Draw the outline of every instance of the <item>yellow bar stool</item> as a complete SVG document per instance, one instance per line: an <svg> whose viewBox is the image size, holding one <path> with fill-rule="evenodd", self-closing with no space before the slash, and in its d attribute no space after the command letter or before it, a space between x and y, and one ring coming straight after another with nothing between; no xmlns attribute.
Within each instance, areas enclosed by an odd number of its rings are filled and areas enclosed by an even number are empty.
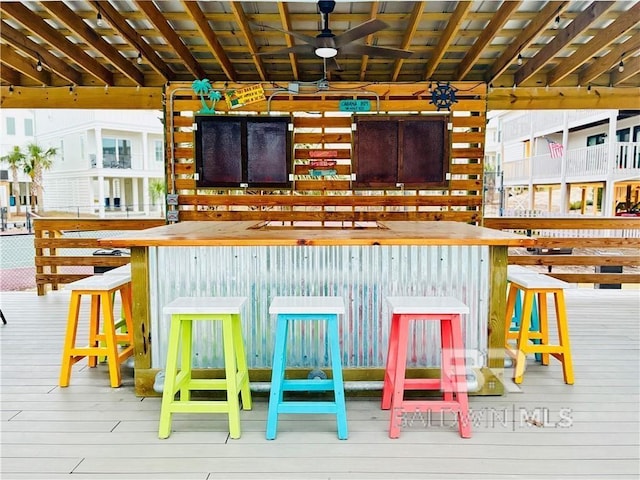
<svg viewBox="0 0 640 480"><path fill-rule="evenodd" d="M246 297L180 297L165 306L162 312L171 315L171 321L159 426L159 438L168 438L171 432L172 413L227 413L231 438L241 438L239 396L241 396L243 410L251 410L252 404L249 383L249 378L241 326L241 310L247 299ZM193 325L194 321L218 321L222 323L225 379L192 379L192 339ZM226 390L226 400L191 400L192 390ZM178 359L180 351L180 367L178 370Z"/></svg>
<svg viewBox="0 0 640 480"><path fill-rule="evenodd" d="M110 276L92 276L67 284L66 289L71 289L71 295L59 382L60 387L68 387L70 380L72 366L83 358L88 357L89 368L97 365L99 356L106 357L109 369L111 387L119 387L121 383L120 365L133 354L133 330L131 308L131 284L129 276L112 275ZM89 322L89 342L87 346L81 347L76 347L76 338L79 321L82 296L89 296L91 300L91 308ZM113 297L118 291L122 300L122 313L125 319L127 333L117 333L113 307ZM101 333L101 316L103 321ZM121 344L125 344L123 348L119 348Z"/></svg>
<svg viewBox="0 0 640 480"><path fill-rule="evenodd" d="M523 299L521 320L519 329L514 346L512 341L513 333L509 333L509 327L505 328L505 347L507 355L513 359L515 363L514 383L518 384L522 382L526 364L526 358L529 353L538 353L542 356L541 361L542 365L548 365L550 355L559 360L562 364L564 381L568 384L574 384L574 377L569 332L564 295L564 290L569 287L568 283L562 281L546 275L536 275L516 273L509 275L509 288L507 302L505 325L509 325L514 314L518 294L522 293ZM557 325L558 344L549 344L547 301L547 295L553 295ZM539 332L531 331L530 326L534 300L537 295L539 310ZM537 341L532 344L531 340Z"/></svg>

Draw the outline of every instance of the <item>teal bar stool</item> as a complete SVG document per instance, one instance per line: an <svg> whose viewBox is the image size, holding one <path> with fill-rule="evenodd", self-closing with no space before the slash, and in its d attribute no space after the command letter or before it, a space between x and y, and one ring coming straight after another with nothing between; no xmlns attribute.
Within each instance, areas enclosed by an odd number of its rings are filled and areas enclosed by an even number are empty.
<svg viewBox="0 0 640 480"><path fill-rule="evenodd" d="M339 341L338 316L345 313L344 303L342 297L322 296L297 296L293 297L274 297L268 313L277 315L277 320L271 384L266 431L266 439L271 440L276 438L278 418L280 413L295 414L335 414L337 419L338 439L347 439L348 435L342 366ZM327 325L327 334L331 361L332 379L285 379L288 329L290 324L297 321L308 322L325 321ZM334 401L284 401L283 396L286 391L308 392L306 391L334 391Z"/></svg>
<svg viewBox="0 0 640 480"><path fill-rule="evenodd" d="M514 311L509 330L509 339L516 339L519 331L522 319L522 296L520 290L517 290ZM529 331L532 332L540 333L540 326L539 311L537 297L534 296L532 310L531 314ZM541 275L538 273L518 265L508 265L508 283L511 281L509 277L515 275ZM536 352L535 357L535 361L542 362L542 354ZM533 344L540 344L542 340L538 339L532 339Z"/></svg>

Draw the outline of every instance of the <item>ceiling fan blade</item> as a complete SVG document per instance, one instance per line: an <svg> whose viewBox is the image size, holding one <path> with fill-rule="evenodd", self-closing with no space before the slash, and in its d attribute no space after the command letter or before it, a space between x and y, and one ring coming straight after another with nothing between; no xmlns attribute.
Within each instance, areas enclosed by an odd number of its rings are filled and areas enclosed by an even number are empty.
<svg viewBox="0 0 640 480"><path fill-rule="evenodd" d="M331 58L327 59L327 67L330 71L337 72L342 72L344 71L342 67L339 64L335 56Z"/></svg>
<svg viewBox="0 0 640 480"><path fill-rule="evenodd" d="M338 47L343 46L355 40L366 36L388 27L386 23L378 19L372 19L359 25L336 36L335 37L335 42Z"/></svg>
<svg viewBox="0 0 640 480"><path fill-rule="evenodd" d="M341 53L361 55L365 55L373 57L385 57L401 59L409 58L414 52L390 47L374 46L367 45L351 44L353 45L348 45L340 49Z"/></svg>
<svg viewBox="0 0 640 480"><path fill-rule="evenodd" d="M257 27L280 32L291 36L302 41L307 43L311 45L315 45L316 37L314 37L295 32L282 29L268 25L262 24L250 23Z"/></svg>
<svg viewBox="0 0 640 480"><path fill-rule="evenodd" d="M279 49L274 51L259 52L254 55L260 56L271 55L276 55L292 53L314 53L315 48L314 46L305 44L306 45L296 45L292 47Z"/></svg>

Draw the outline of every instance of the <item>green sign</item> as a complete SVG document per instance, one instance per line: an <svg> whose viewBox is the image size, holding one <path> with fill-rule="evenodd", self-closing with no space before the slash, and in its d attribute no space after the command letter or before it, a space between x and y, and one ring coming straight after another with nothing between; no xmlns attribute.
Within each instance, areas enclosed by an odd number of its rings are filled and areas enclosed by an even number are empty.
<svg viewBox="0 0 640 480"><path fill-rule="evenodd" d="M347 112L370 111L370 100L339 100L339 111Z"/></svg>

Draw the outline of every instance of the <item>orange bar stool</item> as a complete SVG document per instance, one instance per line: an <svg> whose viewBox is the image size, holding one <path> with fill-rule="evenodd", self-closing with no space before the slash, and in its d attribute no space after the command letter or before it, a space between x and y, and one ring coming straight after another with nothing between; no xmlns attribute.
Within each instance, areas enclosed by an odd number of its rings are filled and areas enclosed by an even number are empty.
<svg viewBox="0 0 640 480"><path fill-rule="evenodd" d="M461 315L469 313L469 309L463 302L451 297L412 297L387 297L392 314L390 336L381 405L381 409L391 409L389 433L390 438L399 438L404 413L421 412L452 412L457 414L460 435L464 438L472 437L468 405L465 363L465 353L461 330ZM439 321L440 325L441 339L441 378L431 379L405 379L410 322L423 320ZM440 390L443 394L442 400L404 400L405 390Z"/></svg>
<svg viewBox="0 0 640 480"><path fill-rule="evenodd" d="M522 293L523 299L520 327L513 346L513 334L509 332L509 328L505 328L505 347L507 355L513 359L515 364L514 381L517 385L522 382L528 353L538 353L542 356L541 361L542 365L549 365L549 354L562 363L564 381L568 384L574 384L574 378L570 345L569 331L564 296L564 290L569 287L569 283L541 274L536 275L515 273L509 275L509 287L506 312L506 325L509 325L514 314L518 296ZM557 324L558 344L549 344L547 301L547 295L553 295ZM531 331L530 324L534 302L536 296L538 300L539 314L539 331Z"/></svg>
<svg viewBox="0 0 640 480"><path fill-rule="evenodd" d="M179 297L163 308L164 314L171 315L171 319L163 393L158 434L159 438L164 439L170 436L173 413L226 413L228 418L230 438L239 439L241 434L239 396L241 396L243 410L251 410L252 404L248 371L242 334L241 311L248 297ZM192 346L193 324L197 321L211 321L220 322L222 329L225 379L192 378ZM209 391L222 390L226 391L226 400L192 400L190 393L195 390Z"/></svg>
<svg viewBox="0 0 640 480"><path fill-rule="evenodd" d="M121 383L120 365L133 354L133 330L131 308L131 286L130 277L115 275L109 276L93 276L82 279L67 285L66 289L71 289L71 295L59 382L60 387L68 387L70 380L72 366L83 358L88 357L89 368L97 365L99 356L106 357L109 369L110 383L112 387L119 387ZM80 309L82 296L88 296L91 300L91 307L89 321L89 341L88 346L76 347L76 339L80 316ZM117 333L112 299L116 292L120 294L122 302L122 313L125 319L127 333ZM125 344L123 348L119 348L121 344Z"/></svg>

